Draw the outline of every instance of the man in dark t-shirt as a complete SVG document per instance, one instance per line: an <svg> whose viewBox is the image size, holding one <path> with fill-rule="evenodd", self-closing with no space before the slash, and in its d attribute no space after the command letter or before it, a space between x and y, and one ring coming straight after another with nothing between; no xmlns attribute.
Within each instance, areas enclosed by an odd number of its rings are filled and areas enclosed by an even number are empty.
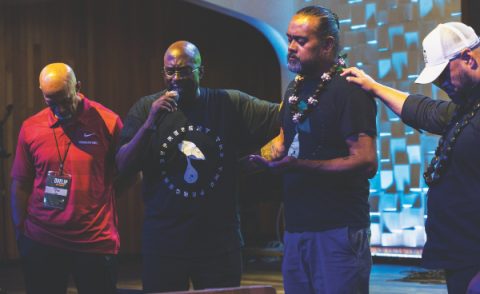
<svg viewBox="0 0 480 294"><path fill-rule="evenodd" d="M286 227L283 269L285 293L368 293L371 258L369 246L369 185L368 178L374 175L377 167L376 150L376 106L367 93L338 75L345 63L338 55L339 27L337 16L328 9L318 6L309 6L298 11L291 20L287 31L288 43L288 68L297 74L295 80L291 82L285 94L281 111L282 119L283 139L276 149L283 150L283 157L269 162L257 155L250 158L272 170L284 173L284 198Z"/></svg>
<svg viewBox="0 0 480 294"><path fill-rule="evenodd" d="M143 265L143 287L146 292L158 292L188 290L190 280L196 289L240 286L241 264L240 248L242 244L239 228L239 219L237 211L237 162L239 155L261 147L278 132L278 105L260 100L236 90L212 89L199 87L199 82L203 72L199 50L192 43L181 41L173 43L167 50L164 59L164 78L168 90L141 98L129 111L121 137L121 146L115 159L121 173L143 171L142 191L145 208L142 243Z"/></svg>
<svg viewBox="0 0 480 294"><path fill-rule="evenodd" d="M424 130L442 136L431 162L424 174L425 181L429 186L427 207L428 217L425 224L426 228L427 240L422 253L422 265L428 268L445 269L448 293L480 293L480 155L478 151L480 143L480 39L472 28L460 22L441 23L425 37L422 44L426 66L417 79L415 83L426 84L433 83L447 93L452 101L437 100L421 95L411 95L378 83L362 71L356 68L346 69L343 74L350 81L361 85L363 89L371 92L383 102L407 124L415 128Z"/></svg>

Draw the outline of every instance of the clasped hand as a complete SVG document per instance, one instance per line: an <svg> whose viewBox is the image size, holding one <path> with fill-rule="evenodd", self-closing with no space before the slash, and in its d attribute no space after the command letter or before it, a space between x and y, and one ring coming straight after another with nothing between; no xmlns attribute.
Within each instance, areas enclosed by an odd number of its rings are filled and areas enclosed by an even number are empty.
<svg viewBox="0 0 480 294"><path fill-rule="evenodd" d="M254 163L261 167L262 167L271 171L275 173L282 173L293 168L298 160L294 157L290 156L286 156L278 160L274 160L270 161L259 155L250 155L249 157L249 161Z"/></svg>

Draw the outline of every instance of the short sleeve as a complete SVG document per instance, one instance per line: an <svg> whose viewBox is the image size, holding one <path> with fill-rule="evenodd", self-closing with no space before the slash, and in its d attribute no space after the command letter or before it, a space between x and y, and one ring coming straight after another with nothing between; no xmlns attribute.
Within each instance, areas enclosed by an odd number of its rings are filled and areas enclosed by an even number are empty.
<svg viewBox="0 0 480 294"><path fill-rule="evenodd" d="M26 125L22 124L19 135L13 164L11 172L11 176L13 179L25 181L33 181L35 173L33 158L30 151L29 145L26 141L25 134L26 136L25 126Z"/></svg>
<svg viewBox="0 0 480 294"><path fill-rule="evenodd" d="M377 133L376 124L376 119L377 107L374 98L357 86L352 84L347 83L340 87L340 92L337 96L343 103L340 114L341 120L341 131L344 138L360 133L364 133L370 136L375 137Z"/></svg>
<svg viewBox="0 0 480 294"><path fill-rule="evenodd" d="M133 138L140 128L143 125L147 118L152 104L155 99L160 93L151 95L142 98L134 104L127 114L126 118L125 118L122 130L121 130L119 147L129 142Z"/></svg>
<svg viewBox="0 0 480 294"><path fill-rule="evenodd" d="M247 146L247 149L260 147L277 135L280 129L280 115L279 104L261 100L242 92L234 90L228 90L227 92L239 116L240 126L243 130L244 135L248 137L243 138L243 142L247 142L252 146Z"/></svg>

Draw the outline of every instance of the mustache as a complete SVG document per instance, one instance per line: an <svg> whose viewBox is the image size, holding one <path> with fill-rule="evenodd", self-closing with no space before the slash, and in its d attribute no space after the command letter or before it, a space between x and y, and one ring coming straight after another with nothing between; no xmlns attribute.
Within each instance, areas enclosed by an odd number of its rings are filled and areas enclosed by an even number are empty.
<svg viewBox="0 0 480 294"><path fill-rule="evenodd" d="M287 59L294 58L292 59L297 59L298 61L298 58L295 53L288 53L287 55Z"/></svg>

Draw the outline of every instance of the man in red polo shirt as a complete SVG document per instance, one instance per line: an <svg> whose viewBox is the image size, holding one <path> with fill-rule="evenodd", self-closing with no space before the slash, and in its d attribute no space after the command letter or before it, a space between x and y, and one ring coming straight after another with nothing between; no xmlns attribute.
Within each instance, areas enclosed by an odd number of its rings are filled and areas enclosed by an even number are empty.
<svg viewBox="0 0 480 294"><path fill-rule="evenodd" d="M61 63L54 63L46 66L40 73L39 81L44 100L48 107L24 121L20 131L12 172L11 199L13 218L18 238L18 243L28 293L66 293L68 278L71 273L80 293L114 293L116 289L116 255L119 249L119 240L113 183L114 177L114 156L117 146L119 135L123 125L118 115L96 102L89 100L79 92L80 86L73 71L68 65Z"/></svg>

